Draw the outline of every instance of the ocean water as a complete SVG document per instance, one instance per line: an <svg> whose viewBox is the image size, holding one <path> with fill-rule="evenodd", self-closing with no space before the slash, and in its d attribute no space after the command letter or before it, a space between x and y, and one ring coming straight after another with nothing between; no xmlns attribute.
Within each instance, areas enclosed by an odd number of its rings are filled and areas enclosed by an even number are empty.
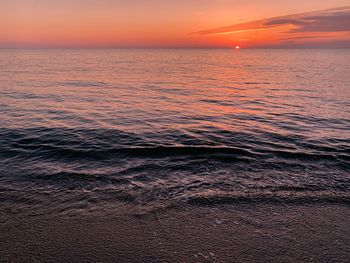
<svg viewBox="0 0 350 263"><path fill-rule="evenodd" d="M242 202L251 203L350 203L350 50L88 50L0 50L0 209L8 214L84 213L98 211L115 211L124 207L131 213L184 205L207 205Z"/></svg>

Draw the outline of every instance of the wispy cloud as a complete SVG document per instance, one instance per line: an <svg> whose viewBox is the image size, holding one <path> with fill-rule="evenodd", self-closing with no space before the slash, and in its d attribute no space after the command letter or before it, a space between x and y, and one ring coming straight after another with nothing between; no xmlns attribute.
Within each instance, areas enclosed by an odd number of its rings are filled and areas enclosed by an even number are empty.
<svg viewBox="0 0 350 263"><path fill-rule="evenodd" d="M284 33L288 33L288 39L296 39L319 38L326 37L330 34L337 33L339 37L343 32L343 35L349 37L348 33L350 32L350 6L342 7L318 11L291 15L269 18L232 25L207 30L203 30L192 33L192 34L205 36L216 35L223 35L238 34L243 32L267 30L269 29L280 28ZM283 39L287 39L285 35Z"/></svg>

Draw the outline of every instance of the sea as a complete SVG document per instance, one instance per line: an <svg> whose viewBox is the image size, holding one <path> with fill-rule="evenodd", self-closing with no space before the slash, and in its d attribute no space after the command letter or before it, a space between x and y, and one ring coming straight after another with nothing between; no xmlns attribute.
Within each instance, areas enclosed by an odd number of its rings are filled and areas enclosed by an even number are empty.
<svg viewBox="0 0 350 263"><path fill-rule="evenodd" d="M254 50L170 49L4 49L0 51L0 210L2 215L70 215L90 213L147 213L157 209L180 208L184 206L210 206L241 203L276 203L288 205L324 203L350 204L350 50L346 49L260 49Z"/></svg>

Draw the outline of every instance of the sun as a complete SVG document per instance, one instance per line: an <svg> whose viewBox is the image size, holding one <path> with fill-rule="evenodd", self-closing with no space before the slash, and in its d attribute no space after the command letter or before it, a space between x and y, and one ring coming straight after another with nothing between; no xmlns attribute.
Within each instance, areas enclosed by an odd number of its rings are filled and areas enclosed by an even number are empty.
<svg viewBox="0 0 350 263"><path fill-rule="evenodd" d="M238 45L234 48L238 50L239 48L240 50L240 45L239 47Z"/></svg>

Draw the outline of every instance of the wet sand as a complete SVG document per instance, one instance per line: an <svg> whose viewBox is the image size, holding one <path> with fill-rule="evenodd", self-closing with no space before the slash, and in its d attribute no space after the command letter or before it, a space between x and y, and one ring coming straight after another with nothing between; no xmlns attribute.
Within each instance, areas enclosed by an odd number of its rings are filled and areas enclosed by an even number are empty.
<svg viewBox="0 0 350 263"><path fill-rule="evenodd" d="M128 215L119 211L113 216L98 214L83 214L70 217L66 216L34 216L25 218L1 216L0 233L0 262L45 262L49 261L60 262L349 262L350 254L350 208L347 204L292 205L250 204L237 204L205 207L190 206L154 212L144 215Z"/></svg>

